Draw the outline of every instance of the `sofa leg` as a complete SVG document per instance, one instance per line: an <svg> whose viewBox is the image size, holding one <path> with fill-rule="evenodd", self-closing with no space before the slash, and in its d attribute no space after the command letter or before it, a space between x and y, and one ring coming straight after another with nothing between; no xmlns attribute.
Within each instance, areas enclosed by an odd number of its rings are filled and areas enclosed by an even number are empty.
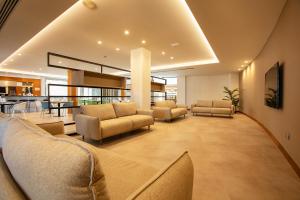
<svg viewBox="0 0 300 200"><path fill-rule="evenodd" d="M184 115L184 118L186 118L186 115Z"/></svg>
<svg viewBox="0 0 300 200"><path fill-rule="evenodd" d="M84 142L84 135L82 135L82 139Z"/></svg>
<svg viewBox="0 0 300 200"><path fill-rule="evenodd" d="M151 129L150 125L148 125L148 131L152 130Z"/></svg>

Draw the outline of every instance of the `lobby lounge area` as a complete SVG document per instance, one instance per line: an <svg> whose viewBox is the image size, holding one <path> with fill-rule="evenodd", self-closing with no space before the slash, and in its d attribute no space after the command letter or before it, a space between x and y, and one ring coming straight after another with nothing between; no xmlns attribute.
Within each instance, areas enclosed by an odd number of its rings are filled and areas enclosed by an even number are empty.
<svg viewBox="0 0 300 200"><path fill-rule="evenodd" d="M42 1L34 0L0 0L0 186L0 200L61 200L65 199L96 200L104 199L117 200L215 200L254 199L263 200L300 199L300 129L298 120L300 93L298 87L300 45L299 40L300 4L298 0L259 1L175 0L158 1L136 0L115 1L91 0Z"/></svg>

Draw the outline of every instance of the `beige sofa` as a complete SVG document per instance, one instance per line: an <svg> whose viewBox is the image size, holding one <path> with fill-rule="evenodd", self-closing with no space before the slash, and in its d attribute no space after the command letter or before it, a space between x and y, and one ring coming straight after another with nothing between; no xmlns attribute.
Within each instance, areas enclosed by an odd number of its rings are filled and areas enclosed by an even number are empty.
<svg viewBox="0 0 300 200"><path fill-rule="evenodd" d="M124 158L106 150L92 146L79 140L61 134L53 135L27 121L19 119L13 119L1 116L0 119L0 138L1 136L0 151L0 199L3 200L51 200L73 199L80 200L130 200L134 199L141 200L189 200L192 198L193 176L193 165L187 152L183 153L167 166L160 170L155 169L149 166ZM61 123L53 123L47 125L47 129L55 134L55 130L60 130Z"/></svg>
<svg viewBox="0 0 300 200"><path fill-rule="evenodd" d="M187 106L183 105L176 105L176 103L174 101L170 100L164 100L166 101L161 101L155 102L155 106L152 107L153 113L154 118L171 121L173 119L182 116L186 117L185 116L187 113Z"/></svg>
<svg viewBox="0 0 300 200"><path fill-rule="evenodd" d="M141 128L147 126L150 130L150 125L154 125L153 112L150 110L138 110L135 103L132 102L128 103L119 103L109 104L93 105L81 106L81 114L77 114L75 118L76 124L76 129L77 133L81 135L85 138L96 140L101 140L108 137L120 134Z"/></svg>
<svg viewBox="0 0 300 200"><path fill-rule="evenodd" d="M219 115L232 116L234 112L234 108L231 102L232 101L222 100L216 100L210 101L212 100L198 100L196 104L192 104L191 108L191 112L195 115L201 114L208 115Z"/></svg>

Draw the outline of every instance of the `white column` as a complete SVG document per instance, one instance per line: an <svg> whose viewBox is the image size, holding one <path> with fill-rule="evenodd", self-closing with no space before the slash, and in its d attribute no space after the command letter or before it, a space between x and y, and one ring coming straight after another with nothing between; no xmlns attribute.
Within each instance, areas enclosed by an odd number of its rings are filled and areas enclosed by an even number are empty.
<svg viewBox="0 0 300 200"><path fill-rule="evenodd" d="M177 103L180 104L186 104L186 76L181 76L177 77Z"/></svg>
<svg viewBox="0 0 300 200"><path fill-rule="evenodd" d="M41 79L41 86L40 90L41 92L41 96L46 96L46 81L45 77L41 77L40 81Z"/></svg>
<svg viewBox="0 0 300 200"><path fill-rule="evenodd" d="M139 109L150 109L151 99L151 77L150 79L151 73L150 69L151 67L151 52L148 50L144 48L137 48L139 49L135 49L131 50L131 96L132 101L136 102Z"/></svg>

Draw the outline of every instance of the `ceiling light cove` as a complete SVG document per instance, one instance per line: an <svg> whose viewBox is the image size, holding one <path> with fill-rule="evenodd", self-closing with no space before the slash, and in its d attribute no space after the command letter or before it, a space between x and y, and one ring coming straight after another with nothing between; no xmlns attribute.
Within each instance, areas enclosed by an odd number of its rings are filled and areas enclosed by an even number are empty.
<svg viewBox="0 0 300 200"><path fill-rule="evenodd" d="M156 71L168 69L178 68L182 68L191 66L195 66L202 65L218 63L218 60L215 60L212 59L208 60L204 60L188 62L172 64L168 65L153 66L151 67L151 71Z"/></svg>
<svg viewBox="0 0 300 200"><path fill-rule="evenodd" d="M32 70L38 71L39 67L44 65L46 58L47 52L51 49L54 52L61 52L62 54L102 63L103 59L101 55L107 55L110 59L106 59L105 64L112 66L122 67L128 69L130 65L130 57L127 50L138 45L145 45L152 53L151 62L153 63L152 70L157 70L188 67L215 63L219 63L218 59L185 0L167 0L163 2L173 10L166 11L165 7L162 7L161 1L143 1L143 3L136 3L137 9L132 9L132 0L130 4L120 4L119 1L89 0L80 0L75 3L62 14L44 28L7 58L1 64L7 63L10 70L27 70L30 74ZM99 26L89 26L89 31L84 31L89 24L101 24L107 28L102 29L100 36ZM42 69L53 75L57 75L57 71L47 68ZM64 35L68 45L61 45L61 35ZM147 30L148 24L153 24L153 30ZM62 69L59 75L65 75ZM58 64L62 64L67 65L66 61ZM74 32L74 27L80 31ZM87 37L91 43L85 41ZM169 26L163 26L166 22ZM141 16L141 12L146 14ZM11 63L11 59L16 60ZM86 8L94 9L93 11ZM166 34L158 34L162 32ZM101 48L97 45L102 45Z"/></svg>
<svg viewBox="0 0 300 200"><path fill-rule="evenodd" d="M11 73L13 73L25 75L39 76L44 77L48 77L62 79L67 79L67 76L61 75L52 74L46 73L40 73L32 71L15 70L3 68L2 69L1 67L0 72Z"/></svg>

